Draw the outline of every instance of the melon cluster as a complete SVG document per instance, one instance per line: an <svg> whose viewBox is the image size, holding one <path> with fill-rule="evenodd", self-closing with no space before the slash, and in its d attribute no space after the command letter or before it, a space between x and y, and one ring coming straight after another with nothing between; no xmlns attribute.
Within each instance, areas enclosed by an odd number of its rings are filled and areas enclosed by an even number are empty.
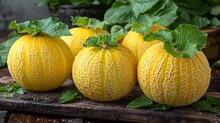
<svg viewBox="0 0 220 123"><path fill-rule="evenodd" d="M200 99L206 91L210 83L211 70L207 59L201 50L205 45L207 39L207 35L199 30L196 26L184 24L179 26L174 30L167 29L159 24L156 24L157 20L150 20L145 14L131 20L131 29L128 33L121 31L110 34L103 29L103 22L85 17L76 17L72 18L73 24L78 26L70 29L68 34L56 35L51 34L49 30L46 30L34 22L36 28L28 27L32 29L20 30L22 24L13 23L11 27L17 28L21 32L28 32L29 34L22 37L14 43L10 50L8 57L8 68L13 78L25 89L36 91L46 91L54 89L60 86L72 74L73 81L78 90L87 98L97 101L112 101L120 99L129 94L137 84L146 96L152 100L159 103L177 107L188 105ZM117 44L118 40L122 40L122 44Z"/></svg>

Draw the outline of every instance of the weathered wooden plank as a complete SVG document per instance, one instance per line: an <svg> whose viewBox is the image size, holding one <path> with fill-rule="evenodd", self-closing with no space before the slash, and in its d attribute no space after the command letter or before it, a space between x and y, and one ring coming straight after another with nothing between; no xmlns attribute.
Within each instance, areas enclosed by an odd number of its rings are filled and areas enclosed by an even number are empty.
<svg viewBox="0 0 220 123"><path fill-rule="evenodd" d="M126 108L127 103L134 99L142 94L139 88L135 88L133 92L124 98L120 100L116 101L103 103L94 101L84 98L78 99L68 104L57 104L60 93L64 90L68 88L74 88L72 81L69 81L59 88L55 90L47 92L35 92L27 91L24 95L12 98L3 98L4 93L0 93L0 109L6 110L17 111L29 112L36 113L41 113L49 115L55 115L73 117L88 118L104 120L126 121L139 122L220 122L220 116L219 114L204 112L199 112L195 110L190 107L174 108L168 111L155 111L147 109L132 109ZM219 93L214 93L215 96L220 97ZM207 95L213 95L213 92L208 92Z"/></svg>
<svg viewBox="0 0 220 123"><path fill-rule="evenodd" d="M220 32L220 28L219 27L217 28L206 28L202 29L202 31L208 34L207 45L206 43L206 48L211 47L215 45L219 45L220 43L220 38L219 34Z"/></svg>
<svg viewBox="0 0 220 123"><path fill-rule="evenodd" d="M8 121L6 122L9 123L83 123L83 119L81 118L77 118L63 117L51 115L46 115L31 113L32 114L23 113L13 112L15 113L11 113L11 114Z"/></svg>
<svg viewBox="0 0 220 123"><path fill-rule="evenodd" d="M208 91L215 92L219 92L220 94L220 69L212 69L211 76L211 81L209 86Z"/></svg>
<svg viewBox="0 0 220 123"><path fill-rule="evenodd" d="M219 34L220 32L220 28L205 28L207 29L203 29L202 31L208 34L207 42L205 48L202 50L206 56L209 60L212 59L216 60L217 59L220 57L220 52L219 54L220 45L219 47L220 42L220 38Z"/></svg>
<svg viewBox="0 0 220 123"><path fill-rule="evenodd" d="M82 98L74 101L68 104L57 104L60 95L62 91L68 88L73 88L77 90L73 85L72 80L69 80L59 88L55 90L47 92L38 92L26 91L24 95L19 96L12 98L3 98L5 92L0 92L0 109L5 110L27 112L28 114L24 115L29 117L29 113L34 113L49 115L54 115L68 117L72 117L89 118L102 120L119 121L144 122L205 122L220 122L220 114L211 113L205 112L199 112L195 110L190 107L174 108L168 111L154 111L147 109L130 109L125 106L131 101L142 94L138 86L133 90L131 94L120 100L111 102L102 103L93 101L86 98L82 96ZM220 86L218 87L220 83L220 75L219 70L212 70L212 81L210 85L211 89L208 90L214 91L218 90ZM206 95L220 97L220 92L207 92ZM0 79L5 81L0 83L1 84L6 82L8 80L12 81L10 77L4 77ZM31 117L36 119L36 117L31 115Z"/></svg>
<svg viewBox="0 0 220 123"><path fill-rule="evenodd" d="M9 114L9 112L7 111L0 110L0 123L3 123L7 121Z"/></svg>
<svg viewBox="0 0 220 123"><path fill-rule="evenodd" d="M0 77L6 76L10 76L10 74L7 67L3 67L5 68L0 68Z"/></svg>

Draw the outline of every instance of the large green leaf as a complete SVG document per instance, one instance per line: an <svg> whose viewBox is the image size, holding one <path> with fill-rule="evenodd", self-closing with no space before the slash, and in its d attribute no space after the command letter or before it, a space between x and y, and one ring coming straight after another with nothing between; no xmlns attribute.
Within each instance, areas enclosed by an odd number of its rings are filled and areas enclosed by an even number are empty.
<svg viewBox="0 0 220 123"><path fill-rule="evenodd" d="M52 17L48 17L48 18L40 20L26 21L22 23L17 23L16 21L12 21L9 26L10 29L16 28L17 29L19 33L28 33L34 35L34 36L41 35L56 36L58 37L71 35L68 28L68 25L64 23L60 22L61 21L57 18Z"/></svg>
<svg viewBox="0 0 220 123"><path fill-rule="evenodd" d="M0 67L4 67L6 65L7 61L8 53L10 48L15 41L19 39L22 35L17 33L14 31L10 33L7 38L6 41L5 41L1 43L0 44Z"/></svg>
<svg viewBox="0 0 220 123"><path fill-rule="evenodd" d="M156 7L153 7L145 12L146 14L146 12L152 15L155 15L160 11L164 9L165 9L165 8L167 4L170 0L159 0L154 6Z"/></svg>
<svg viewBox="0 0 220 123"><path fill-rule="evenodd" d="M156 15L155 13L155 16L159 16L160 18L160 19L158 23L159 24L167 27L168 26L174 22L177 18L177 14L176 11L177 13L177 8L178 8L176 4L173 2L171 1L167 3L164 9L160 10Z"/></svg>
<svg viewBox="0 0 220 123"><path fill-rule="evenodd" d="M116 1L112 4L112 8L117 8L128 3L128 1L126 0L114 0Z"/></svg>
<svg viewBox="0 0 220 123"><path fill-rule="evenodd" d="M196 15L199 16L207 14L211 9L211 7L205 2L200 1L202 0L178 0L174 2L178 5L179 9L180 9L192 15Z"/></svg>
<svg viewBox="0 0 220 123"><path fill-rule="evenodd" d="M128 0L128 2L123 5L123 2L120 3L120 5L114 6L114 7L107 10L104 16L104 20L111 24L120 23L118 24L124 23L130 21L130 20L133 16L137 17L140 14L145 12L153 7L159 0Z"/></svg>
<svg viewBox="0 0 220 123"><path fill-rule="evenodd" d="M181 24L174 30L160 30L154 34L151 33L150 35L144 37L145 41L146 40L158 39L164 42L164 49L169 53L175 57L191 58L194 55L199 51L201 51L204 47L206 43L207 38L207 34L199 30L197 26L186 24Z"/></svg>
<svg viewBox="0 0 220 123"><path fill-rule="evenodd" d="M209 19L207 17L195 16L194 16L191 22L191 24L193 24L197 26L199 28L205 27L209 25L210 23Z"/></svg>

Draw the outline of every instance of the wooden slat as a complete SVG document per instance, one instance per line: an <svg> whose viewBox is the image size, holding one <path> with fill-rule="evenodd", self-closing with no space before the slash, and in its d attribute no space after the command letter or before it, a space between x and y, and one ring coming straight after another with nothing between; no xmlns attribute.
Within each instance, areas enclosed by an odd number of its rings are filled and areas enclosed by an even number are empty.
<svg viewBox="0 0 220 123"><path fill-rule="evenodd" d="M116 101L103 103L94 101L84 98L78 99L68 104L57 104L60 95L62 91L68 88L72 88L74 87L71 80L70 80L61 87L55 90L48 92L35 92L27 91L24 95L11 98L3 98L4 93L0 93L0 109L5 110L17 111L37 113L42 113L48 115L55 115L73 117L88 118L104 120L126 121L141 122L183 122L220 122L220 118L219 114L204 112L199 112L189 107L173 108L168 111L155 111L147 109L130 109L125 106L131 101L142 94L138 87L135 88L133 92L124 98L120 100ZM219 93L208 92L207 95L214 95L220 97Z"/></svg>
<svg viewBox="0 0 220 123"><path fill-rule="evenodd" d="M0 68L0 77L9 76L10 76L10 74L7 67L3 67L5 68Z"/></svg>
<svg viewBox="0 0 220 123"><path fill-rule="evenodd" d="M9 112L7 111L0 110L0 123L3 123L7 121L9 114Z"/></svg>
<svg viewBox="0 0 220 123"><path fill-rule="evenodd" d="M202 29L202 31L208 34L207 45L206 43L206 48L211 47L215 45L219 45L220 43L220 36L219 35L220 31L220 27L216 28L218 27L214 28L208 28Z"/></svg>
<svg viewBox="0 0 220 123"><path fill-rule="evenodd" d="M77 118L63 117L51 115L34 114L32 112L31 114L23 113L14 112L13 114L12 112L7 123L83 123L83 119L81 118Z"/></svg>
<svg viewBox="0 0 220 123"><path fill-rule="evenodd" d="M219 92L220 94L220 69L212 69L211 76L211 81L209 86L208 91L215 92Z"/></svg>

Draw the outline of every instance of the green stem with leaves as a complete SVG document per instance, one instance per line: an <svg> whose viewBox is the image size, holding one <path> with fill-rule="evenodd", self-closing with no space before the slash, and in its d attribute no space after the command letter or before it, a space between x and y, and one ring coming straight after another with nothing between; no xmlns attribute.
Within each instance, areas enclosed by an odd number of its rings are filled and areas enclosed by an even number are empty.
<svg viewBox="0 0 220 123"><path fill-rule="evenodd" d="M69 31L68 25L64 23L63 23L57 18L51 17L46 18L41 20L38 20L26 21L22 23L17 23L15 20L10 23L9 28L12 29L17 29L18 33L27 33L33 35L35 37L42 35L51 36L61 37L62 36L69 36L71 35Z"/></svg>
<svg viewBox="0 0 220 123"><path fill-rule="evenodd" d="M117 45L117 41L124 37L127 34L125 33L121 30L122 31L116 32L118 33L106 34L100 34L96 37L89 37L83 45L85 47L95 47L106 48L104 49L111 47L116 47Z"/></svg>
<svg viewBox="0 0 220 123"><path fill-rule="evenodd" d="M170 54L175 57L187 58L191 58L194 55L200 51L205 47L207 39L207 34L198 29L196 26L188 24L181 24L174 30L164 29L166 30L160 30L157 32L153 34L154 33L151 33L145 36L144 39L146 41L161 40L163 43L164 41L164 49Z"/></svg>

